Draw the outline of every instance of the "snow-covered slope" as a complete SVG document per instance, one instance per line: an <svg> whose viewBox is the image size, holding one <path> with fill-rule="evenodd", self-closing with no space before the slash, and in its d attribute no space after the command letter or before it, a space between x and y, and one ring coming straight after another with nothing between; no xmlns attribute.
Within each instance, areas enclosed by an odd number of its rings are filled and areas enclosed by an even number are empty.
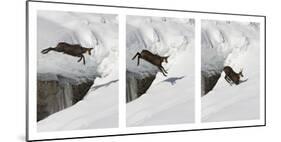
<svg viewBox="0 0 281 142"><path fill-rule="evenodd" d="M38 122L38 131L42 132L43 131L48 131L69 130L86 129L107 128L118 127L118 93L116 93L116 89L118 89L118 82L117 78L109 82L104 83L103 81L97 80L95 84L84 99L76 104L66 109L56 113L43 120Z"/></svg>
<svg viewBox="0 0 281 142"><path fill-rule="evenodd" d="M38 131L50 131L99 128L118 127L118 90L118 65L118 22L117 15L110 15L87 13L61 12L56 11L38 11L38 44L37 57L38 73L43 74L60 75L79 82L86 80L94 80L94 84L83 99L74 105L61 111L57 112L38 122ZM64 54L50 51L48 54L40 54L41 50L50 47L54 47L59 42L66 42L74 44L80 44L85 47L94 49L91 56L85 54L86 64L76 62L79 58ZM46 78L46 80L51 79L52 75L50 78Z"/></svg>
<svg viewBox="0 0 281 142"><path fill-rule="evenodd" d="M194 122L194 40L194 21L189 19L165 18L165 20L160 17L146 17L128 16L127 19L127 70L141 74L158 72L155 79L147 92L137 99L127 104L127 126L163 125ZM163 65L168 72L167 77L164 77L162 73L158 71L156 67L143 60L140 61L140 66L136 66L137 61L132 61L131 59L136 52L140 52L142 49L146 49L163 56L170 56L168 59L168 63Z"/></svg>
<svg viewBox="0 0 281 142"><path fill-rule="evenodd" d="M237 22L223 21L212 21L202 20L202 27L202 72L211 75L215 72L221 74L221 76L212 91L211 91L206 95L202 97L202 121L224 121L258 119L259 117L259 98L260 94L259 90L260 76L259 54L260 49L259 40L260 33L258 23ZM224 79L225 75L222 71L224 66L230 66L237 72L243 69L244 78L240 80L248 80L238 85L234 85L230 86Z"/></svg>

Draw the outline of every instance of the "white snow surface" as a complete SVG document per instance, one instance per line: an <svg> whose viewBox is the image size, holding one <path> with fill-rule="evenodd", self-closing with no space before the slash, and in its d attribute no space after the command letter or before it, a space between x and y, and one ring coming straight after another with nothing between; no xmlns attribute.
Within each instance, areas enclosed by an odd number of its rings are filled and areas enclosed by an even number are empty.
<svg viewBox="0 0 281 142"><path fill-rule="evenodd" d="M132 61L131 59L136 52L141 52L142 49L146 49L163 56L170 56L168 59L168 63L163 64L164 68L168 71L167 77L164 77L162 73L158 72L155 79L150 87L145 94L133 101L127 104L126 108L127 112L127 126L138 126L163 125L189 123L194 122L194 21L189 19L166 18L164 22L162 17L149 17L127 16L127 70L141 74L150 73L154 73L158 71L153 65L143 60L140 61L140 65L136 66L137 62L136 60Z"/></svg>
<svg viewBox="0 0 281 142"><path fill-rule="evenodd" d="M248 80L238 85L234 85L230 86L224 79L225 75L223 71L221 76L214 88L206 95L202 97L202 121L207 122L246 120L259 119L260 112L259 108L260 104L260 64L259 66L260 58L260 37L259 24L250 22L250 23L245 22L223 21L202 20L202 63L202 71L211 74L216 71L219 72L223 70L223 66L231 66L238 73L242 68L244 77L240 80Z"/></svg>
<svg viewBox="0 0 281 142"><path fill-rule="evenodd" d="M88 129L109 128L118 127L118 90L118 66L118 23L116 15L110 15L87 13L61 12L57 11L38 11L38 73L60 74L78 80L85 78L90 79L95 79L93 85L84 98L73 106L53 114L38 122L37 129L39 132L50 131L75 130L80 129ZM94 50L91 56L85 54L86 61L86 65L77 62L78 58L73 57L52 51L44 55L40 53L41 50L50 46L56 46L57 43L62 41L72 43L78 43L88 48L92 47Z"/></svg>
<svg viewBox="0 0 281 142"><path fill-rule="evenodd" d="M37 20L37 55L38 73L43 73L60 74L74 79L85 78L91 79L95 76L106 76L113 72L114 68L118 68L118 64L115 63L118 59L118 19L117 15L111 15L87 13L64 12L54 11L38 11ZM50 47L55 47L60 42L66 42L72 44L80 44L84 47L90 48L94 48L91 55L84 53L86 65L83 65L82 61L78 63L77 60L80 58L52 51L47 54L41 54L40 52L44 49Z"/></svg>

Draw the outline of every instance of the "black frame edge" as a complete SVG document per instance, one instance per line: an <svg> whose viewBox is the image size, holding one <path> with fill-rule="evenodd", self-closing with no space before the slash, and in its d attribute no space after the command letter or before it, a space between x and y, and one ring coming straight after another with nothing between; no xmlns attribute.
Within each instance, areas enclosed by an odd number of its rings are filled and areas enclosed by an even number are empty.
<svg viewBox="0 0 281 142"><path fill-rule="evenodd" d="M25 43L26 53L25 52L26 56L25 59L26 63L25 70L26 71L25 74L26 74L25 79L25 86L26 90L25 95L26 95L25 99L26 105L25 103L26 111L26 126L25 124L26 133L25 140L28 141L29 141L29 0L26 0L25 5L25 23L26 28L25 33L26 39Z"/></svg>
<svg viewBox="0 0 281 142"><path fill-rule="evenodd" d="M85 3L79 3L67 2L53 1L49 1L33 0L26 0L31 2L48 3L63 4L76 5L93 6L111 7L120 8L138 9L149 10L153 10L166 11L183 12L201 13L208 14L217 14L230 15L243 16L260 17L266 17L263 15L258 15L248 14L232 13L216 12L207 12L203 11L187 10L181 10L171 9L159 8L143 7L136 7L128 6L112 5L93 4Z"/></svg>
<svg viewBox="0 0 281 142"><path fill-rule="evenodd" d="M184 130L168 131L151 132L137 133L120 134L108 135L91 136L74 137L62 138L47 139L33 140L29 140L30 142L45 141L64 140L81 139L92 138L97 138L108 137L125 136L139 135L156 134L172 133L179 132L190 132L195 131L212 130L223 130L228 129L245 128L252 128L259 127L263 127L266 125L252 125L250 126L245 126L229 127L212 128L196 129Z"/></svg>
<svg viewBox="0 0 281 142"><path fill-rule="evenodd" d="M264 20L264 126L266 126L266 16L263 16Z"/></svg>

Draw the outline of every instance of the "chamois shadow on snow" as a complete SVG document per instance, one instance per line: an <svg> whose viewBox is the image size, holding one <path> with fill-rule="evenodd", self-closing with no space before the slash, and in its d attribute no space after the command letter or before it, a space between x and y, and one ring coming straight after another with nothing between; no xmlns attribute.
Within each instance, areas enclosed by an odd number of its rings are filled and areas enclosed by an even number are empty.
<svg viewBox="0 0 281 142"><path fill-rule="evenodd" d="M169 77L169 78L162 81L163 82L167 82L172 84L170 85L175 85L177 80L180 80L184 78L186 76L182 76L180 77Z"/></svg>
<svg viewBox="0 0 281 142"><path fill-rule="evenodd" d="M101 87L108 87L109 85L118 81L118 79L114 80L113 80L103 84L92 87L91 90L96 90L100 88Z"/></svg>

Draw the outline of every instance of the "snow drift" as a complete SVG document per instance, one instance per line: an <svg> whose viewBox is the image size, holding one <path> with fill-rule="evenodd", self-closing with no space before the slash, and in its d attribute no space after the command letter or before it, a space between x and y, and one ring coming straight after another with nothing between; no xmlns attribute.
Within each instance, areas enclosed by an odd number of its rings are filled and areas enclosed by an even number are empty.
<svg viewBox="0 0 281 142"><path fill-rule="evenodd" d="M137 77L155 76L155 78L145 94L144 94L132 102L127 103L127 126L138 126L174 124L189 123L194 121L194 20L190 19L151 17L127 16L127 36L126 50L127 55L126 62L127 63L126 70L135 73ZM169 56L167 64L163 64L164 68L168 71L167 77L164 77L162 73L158 72L158 68L146 61L141 59L139 67L137 65L137 61L131 58L138 52L140 52L144 49L148 50L155 54L162 56Z"/></svg>
<svg viewBox="0 0 281 142"><path fill-rule="evenodd" d="M259 66L260 37L259 24L251 22L216 21L208 20L202 20L202 29L201 33L202 37L202 62L201 66L202 78L202 121L221 121L240 120L259 119L259 94L260 96L259 88L260 64ZM239 72L242 68L244 76L241 80L248 80L238 85L234 85L230 86L224 79L225 75L222 71L224 66L231 66L235 72ZM211 81L215 81L210 88L207 93L204 87L206 87Z"/></svg>

